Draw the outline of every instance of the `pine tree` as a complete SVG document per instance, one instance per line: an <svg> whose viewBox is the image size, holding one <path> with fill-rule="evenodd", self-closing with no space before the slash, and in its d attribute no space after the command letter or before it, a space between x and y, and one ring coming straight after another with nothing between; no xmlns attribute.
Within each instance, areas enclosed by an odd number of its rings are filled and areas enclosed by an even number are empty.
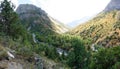
<svg viewBox="0 0 120 69"><path fill-rule="evenodd" d="M6 0L5 0L1 3L0 7L1 11L0 9L1 13L2 21L1 20L3 28L1 29L3 30L5 34L9 34L11 28L10 27L11 23L13 23L13 19L15 18L14 15L15 13L13 9L14 9L14 6L11 4L12 3Z"/></svg>
<svg viewBox="0 0 120 69"><path fill-rule="evenodd" d="M0 7L0 22L1 30L0 31L4 33L5 35L15 37L15 38L21 35L24 35L25 31L20 23L19 17L18 16L15 11L14 12L15 6L10 2L12 1L5 0L1 2Z"/></svg>

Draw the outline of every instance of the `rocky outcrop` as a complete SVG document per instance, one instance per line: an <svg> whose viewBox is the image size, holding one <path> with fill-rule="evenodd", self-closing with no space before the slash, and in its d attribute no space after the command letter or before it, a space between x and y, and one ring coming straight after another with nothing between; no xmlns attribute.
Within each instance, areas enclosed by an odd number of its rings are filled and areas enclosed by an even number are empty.
<svg viewBox="0 0 120 69"><path fill-rule="evenodd" d="M113 10L120 10L120 0L111 0L110 2L105 9L104 12L107 12Z"/></svg>
<svg viewBox="0 0 120 69"><path fill-rule="evenodd" d="M47 18L47 13L40 8L35 6L31 4L20 4L17 9L16 11L18 15L19 14L21 19L32 17L36 17L43 18L47 20L49 20L48 16Z"/></svg>
<svg viewBox="0 0 120 69"><path fill-rule="evenodd" d="M23 23L27 30L31 32L32 30L32 33L37 32L41 34L45 34L43 35L47 34L48 35L50 33L63 33L67 31L69 29L67 28L61 23L55 19L51 18L53 17L48 16L48 14L43 10L42 9L31 4L23 4L19 5L19 6L16 11L20 18L22 23Z"/></svg>
<svg viewBox="0 0 120 69"><path fill-rule="evenodd" d="M25 61L21 59L16 59L12 60L11 61L9 60L1 60L0 63L0 69L37 69L35 65L31 63Z"/></svg>
<svg viewBox="0 0 120 69"><path fill-rule="evenodd" d="M9 62L6 60L2 61L0 61L0 69L23 69L22 65L18 63L14 62Z"/></svg>
<svg viewBox="0 0 120 69"><path fill-rule="evenodd" d="M45 11L44 11L40 8L37 7L31 4L20 4L16 11L18 14L25 13L37 12L42 15L46 15ZM31 10L32 10L32 11L31 12Z"/></svg>

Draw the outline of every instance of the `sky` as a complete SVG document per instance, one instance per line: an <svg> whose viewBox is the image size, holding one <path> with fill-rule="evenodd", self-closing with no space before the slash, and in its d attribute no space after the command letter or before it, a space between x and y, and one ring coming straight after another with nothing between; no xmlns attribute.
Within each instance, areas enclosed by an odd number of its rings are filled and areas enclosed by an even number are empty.
<svg viewBox="0 0 120 69"><path fill-rule="evenodd" d="M20 4L27 4L25 3L29 4L33 4L37 6L42 8L44 10L51 16L56 19L64 23L65 24L67 24L73 21L78 20L79 20L85 17L89 17L94 15L102 11L106 6L109 2L111 0L12 0L13 3L17 6Z"/></svg>

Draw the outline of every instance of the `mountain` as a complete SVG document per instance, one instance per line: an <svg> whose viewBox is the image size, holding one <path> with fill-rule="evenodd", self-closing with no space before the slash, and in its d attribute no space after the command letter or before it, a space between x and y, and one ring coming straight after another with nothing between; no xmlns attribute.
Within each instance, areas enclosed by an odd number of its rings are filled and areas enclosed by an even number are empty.
<svg viewBox="0 0 120 69"><path fill-rule="evenodd" d="M22 4L20 5L19 5L16 11L20 18L22 23L23 23L27 30L31 32L39 32L39 33L44 35L47 34L59 33L63 33L67 31L68 31L68 27L67 29L63 24L58 22L58 21L53 18L49 16L48 15L45 11L40 8L30 4Z"/></svg>
<svg viewBox="0 0 120 69"><path fill-rule="evenodd" d="M73 21L67 24L69 27L74 28L80 24L85 22L91 19L92 18L94 17L92 16L87 16L85 17L84 17L78 20Z"/></svg>
<svg viewBox="0 0 120 69"><path fill-rule="evenodd" d="M106 12L114 10L120 10L120 0L111 0L110 2L104 10Z"/></svg>
<svg viewBox="0 0 120 69"><path fill-rule="evenodd" d="M118 7L120 6L120 1L118 0L111 0L111 1L108 5L103 12L99 13L97 16L85 23L80 25L71 31L71 34L78 35L79 35L84 39L90 39L92 43L92 44L96 44L98 45L107 47L116 46L120 45L120 11Z"/></svg>
<svg viewBox="0 0 120 69"><path fill-rule="evenodd" d="M69 26L67 26L62 23L56 19L53 18L49 16L49 17L53 24L52 23L53 29L56 31L54 32L60 33L64 33L68 31L70 29Z"/></svg>
<svg viewBox="0 0 120 69"><path fill-rule="evenodd" d="M39 8L33 5L27 4L23 4L18 7L16 11L17 13L16 15L15 11L11 11L12 9L13 8L9 6L12 5L10 1L10 3L6 0L5 1L3 6L5 10L9 8L11 10L7 10L7 12L5 12L5 14L0 13L1 14L5 16L6 14L7 16L9 11L10 12L8 16L13 18L8 18L6 21L2 19L5 17L0 16L1 17L0 24L0 26L4 26L1 24L6 23L8 22L9 23L10 27L9 29L12 29L12 26L15 31L12 31L11 33L19 36L18 37L18 38L14 36L11 36L7 34L3 35L4 31L3 33L0 29L0 69L64 69L65 65L60 62L56 61L57 60L61 59L61 56L59 56L59 52L64 52L65 51L61 49L58 53L57 49L58 47L56 46L63 46L62 44L66 45L65 44L67 41L68 43L67 39L65 43L64 39L60 38L59 36L63 36L59 33L63 33L67 31L68 29L65 25L53 18L49 16L48 15L46 12ZM19 16L21 21L20 23L18 18L17 20L17 16ZM22 35L18 35L17 32L24 34ZM14 24L10 24L13 23L14 21ZM2 27L5 28L6 26ZM66 46L68 46L67 43ZM61 41L62 43L59 42ZM7 20L9 20L9 22L8 21ZM13 13L15 14L12 14ZM20 24L21 23L23 24ZM6 32L6 29L5 30ZM58 35L55 35L56 34ZM65 36L64 37L65 39Z"/></svg>

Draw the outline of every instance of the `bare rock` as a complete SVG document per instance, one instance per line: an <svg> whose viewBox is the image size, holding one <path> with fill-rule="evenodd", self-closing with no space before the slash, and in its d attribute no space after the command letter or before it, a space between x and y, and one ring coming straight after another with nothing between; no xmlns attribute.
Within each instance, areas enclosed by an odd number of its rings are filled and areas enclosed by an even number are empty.
<svg viewBox="0 0 120 69"><path fill-rule="evenodd" d="M111 0L110 2L104 10L104 12L108 12L112 10L120 10L120 0Z"/></svg>

